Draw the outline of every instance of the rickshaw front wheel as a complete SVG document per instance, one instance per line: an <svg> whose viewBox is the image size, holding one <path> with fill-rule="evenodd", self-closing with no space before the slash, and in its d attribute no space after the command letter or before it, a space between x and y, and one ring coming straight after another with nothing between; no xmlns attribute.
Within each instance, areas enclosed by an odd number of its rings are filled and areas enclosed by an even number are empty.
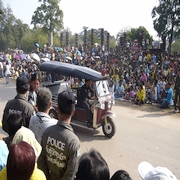
<svg viewBox="0 0 180 180"><path fill-rule="evenodd" d="M49 114L50 117L55 119L59 119L58 118L57 112L53 109L50 109Z"/></svg>
<svg viewBox="0 0 180 180"><path fill-rule="evenodd" d="M102 127L103 133L104 133L106 137L110 138L114 136L116 130L115 125L112 118L108 117L105 117L102 121Z"/></svg>

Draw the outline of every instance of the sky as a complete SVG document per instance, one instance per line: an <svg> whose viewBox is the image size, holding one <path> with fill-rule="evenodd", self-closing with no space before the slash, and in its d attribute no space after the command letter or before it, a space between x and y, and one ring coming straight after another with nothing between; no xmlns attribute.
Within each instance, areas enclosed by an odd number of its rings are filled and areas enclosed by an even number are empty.
<svg viewBox="0 0 180 180"><path fill-rule="evenodd" d="M154 6L157 6L159 0L60 0L60 8L64 14L63 23L64 21L64 28L68 28L74 33L78 33L83 31L83 26L90 28L96 29L103 28L107 31L112 35L116 36L119 31L128 29L133 28L137 28L140 26L144 26L150 34L155 39L157 38L157 34L153 27L153 22L151 16L151 12ZM4 6L6 9L8 4L12 10L15 17L22 20L23 22L30 25L31 20L33 13L41 3L37 0L2 0Z"/></svg>

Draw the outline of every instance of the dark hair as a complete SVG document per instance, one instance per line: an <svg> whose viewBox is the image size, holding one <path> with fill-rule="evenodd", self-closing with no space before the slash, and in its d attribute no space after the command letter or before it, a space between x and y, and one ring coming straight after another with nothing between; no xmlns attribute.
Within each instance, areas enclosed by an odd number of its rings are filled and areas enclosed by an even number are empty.
<svg viewBox="0 0 180 180"><path fill-rule="evenodd" d="M143 89L143 85L141 84L138 86L142 89Z"/></svg>
<svg viewBox="0 0 180 180"><path fill-rule="evenodd" d="M109 180L110 176L110 174L108 166L106 162L99 152L96 150L92 149L88 152L83 154L80 159L79 164L78 170L76 174L76 180Z"/></svg>
<svg viewBox="0 0 180 180"><path fill-rule="evenodd" d="M133 91L134 89L133 84L132 86L131 84L130 89L131 87Z"/></svg>
<svg viewBox="0 0 180 180"><path fill-rule="evenodd" d="M29 87L28 79L25 77L18 77L16 80L16 88L18 93L20 94L24 94L28 91Z"/></svg>
<svg viewBox="0 0 180 180"><path fill-rule="evenodd" d="M37 80L39 80L40 82L40 78L38 74L36 73L35 73L31 75L30 82Z"/></svg>
<svg viewBox="0 0 180 180"><path fill-rule="evenodd" d="M70 116L72 113L74 109L75 105L75 98L72 92L68 91L64 91L58 94L58 107L61 113L66 116Z"/></svg>
<svg viewBox="0 0 180 180"><path fill-rule="evenodd" d="M12 144L14 145L10 146L8 158L7 163L7 180L12 180L16 179L21 180L29 180L33 172L35 165L35 160L36 158L34 150L31 145L23 141L21 141L17 144Z"/></svg>
<svg viewBox="0 0 180 180"><path fill-rule="evenodd" d="M89 82L91 80L89 79L85 79L85 82Z"/></svg>
<svg viewBox="0 0 180 180"><path fill-rule="evenodd" d="M49 108L52 98L52 94L50 90L44 87L45 88L40 88L38 91L37 98L37 102L36 100L37 106L39 111L44 112Z"/></svg>
<svg viewBox="0 0 180 180"><path fill-rule="evenodd" d="M110 180L132 180L128 172L124 170L119 170L117 171L113 174L113 175Z"/></svg>
<svg viewBox="0 0 180 180"><path fill-rule="evenodd" d="M7 120L7 131L9 135L10 136L14 136L17 131L21 128L23 121L22 115L18 114L13 114L9 115L9 116Z"/></svg>
<svg viewBox="0 0 180 180"><path fill-rule="evenodd" d="M31 85L32 82L37 80L37 82L38 80L40 84L40 79L39 74L35 73L33 75L32 73L30 80L29 81L30 87L30 91L34 91L32 87L32 83Z"/></svg>
<svg viewBox="0 0 180 180"><path fill-rule="evenodd" d="M166 83L170 86L172 85L171 82Z"/></svg>
<svg viewBox="0 0 180 180"><path fill-rule="evenodd" d="M24 94L29 90L27 89L28 90L25 89L17 88L17 92L20 94Z"/></svg>

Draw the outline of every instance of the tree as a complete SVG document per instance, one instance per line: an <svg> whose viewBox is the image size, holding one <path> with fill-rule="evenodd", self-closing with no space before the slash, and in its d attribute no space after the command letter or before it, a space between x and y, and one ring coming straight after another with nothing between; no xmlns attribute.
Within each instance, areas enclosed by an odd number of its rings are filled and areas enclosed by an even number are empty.
<svg viewBox="0 0 180 180"><path fill-rule="evenodd" d="M180 54L180 41L176 41L172 43L172 47L171 52L172 50L172 54L175 53Z"/></svg>
<svg viewBox="0 0 180 180"><path fill-rule="evenodd" d="M151 44L153 40L152 35L151 37L148 31L147 31L145 27L141 26L138 28L133 28L129 29L127 28L120 31L119 32L116 37L117 41L120 37L124 36L124 33L126 33L127 42L128 41L134 41L136 38L138 41L142 41L140 42L141 44L143 39L145 40L149 40L149 44ZM141 38L142 32L144 33L143 38L142 40Z"/></svg>
<svg viewBox="0 0 180 180"><path fill-rule="evenodd" d="M4 14L4 9L2 1L0 0L0 16Z"/></svg>
<svg viewBox="0 0 180 180"><path fill-rule="evenodd" d="M12 27L14 27L13 30L13 34L15 34L17 35L13 38L15 38L16 46L16 47L21 48L21 41L24 35L28 33L30 30L29 26L28 25L23 23L20 19L19 19L15 20L14 26Z"/></svg>
<svg viewBox="0 0 180 180"><path fill-rule="evenodd" d="M159 0L159 5L154 7L152 10L152 16L153 20L154 28L157 32L159 37L160 37L163 39L164 36L167 37L168 43L169 41L168 54L171 54L171 47L173 40L173 38L176 38L180 32L179 24L180 22L180 5L179 0Z"/></svg>
<svg viewBox="0 0 180 180"><path fill-rule="evenodd" d="M44 0L40 7L38 7L36 11L34 13L32 17L31 25L32 24L34 24L34 28L36 28L38 25L43 28L44 32L48 32L49 34L49 44L52 45L53 45L53 32L58 31L60 31L63 27L63 12L60 8L59 5L59 1L61 0Z"/></svg>
<svg viewBox="0 0 180 180"><path fill-rule="evenodd" d="M15 21L15 18L10 7L8 5L7 9L4 10L4 15L2 24L3 26L2 32L4 33L5 37L6 49L11 47L15 47L15 35L17 34L13 34L13 28L12 28Z"/></svg>

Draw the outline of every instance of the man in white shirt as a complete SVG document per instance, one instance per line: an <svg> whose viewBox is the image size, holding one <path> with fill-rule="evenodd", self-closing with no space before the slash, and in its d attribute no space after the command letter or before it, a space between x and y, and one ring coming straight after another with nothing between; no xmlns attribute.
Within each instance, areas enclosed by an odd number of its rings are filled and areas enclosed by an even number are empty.
<svg viewBox="0 0 180 180"><path fill-rule="evenodd" d="M1 61L0 62L0 78L3 78L4 77L3 70L3 65Z"/></svg>
<svg viewBox="0 0 180 180"><path fill-rule="evenodd" d="M31 129L33 131L38 142L41 143L42 133L43 135L44 130L50 126L57 124L57 120L52 118L48 115L51 107L52 95L49 89L45 88L40 88L37 95L37 105L38 111L36 115L31 117L29 125L29 129Z"/></svg>

